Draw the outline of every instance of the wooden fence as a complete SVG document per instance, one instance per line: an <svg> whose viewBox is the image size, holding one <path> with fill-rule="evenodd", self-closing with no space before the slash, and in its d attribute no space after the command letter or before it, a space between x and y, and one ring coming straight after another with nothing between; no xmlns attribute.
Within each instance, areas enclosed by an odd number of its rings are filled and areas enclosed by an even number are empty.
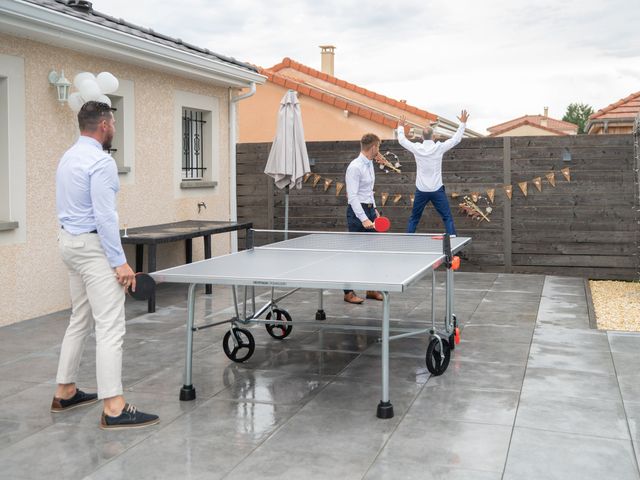
<svg viewBox="0 0 640 480"><path fill-rule="evenodd" d="M458 234L474 238L462 267L467 271L485 271L535 273L582 276L592 278L638 279L638 181L633 135L529 137L466 139L443 157L443 177L448 194L478 192L485 197L488 189L495 188L495 199L489 219L480 223L457 211L461 198L450 199ZM359 142L307 142L313 172L322 178L314 188L310 178L300 190L292 190L289 197L289 228L299 230L346 230L346 188L336 197L336 182L343 182L347 165L359 152ZM238 144L237 153L238 220L252 221L256 228L284 228L284 193L275 187L272 179L263 173L271 143ZM386 173L376 170L376 201L392 222L392 231L404 231L411 211L411 195L415 189L415 163L412 156L394 141L384 141L380 151L396 153L402 165L402 173ZM417 230L423 232L442 231L442 224L433 207L428 206ZM544 174L554 171L557 186L550 185ZM542 177L542 191L537 190L531 181L537 177ZM528 181L528 195L524 196L517 184ZM569 166L571 181L567 181L559 171ZM504 193L504 185L514 186L511 200ZM382 192L390 193L386 205L381 207ZM324 192L324 180L333 180L328 190ZM397 194L403 195L397 202L393 201Z"/></svg>

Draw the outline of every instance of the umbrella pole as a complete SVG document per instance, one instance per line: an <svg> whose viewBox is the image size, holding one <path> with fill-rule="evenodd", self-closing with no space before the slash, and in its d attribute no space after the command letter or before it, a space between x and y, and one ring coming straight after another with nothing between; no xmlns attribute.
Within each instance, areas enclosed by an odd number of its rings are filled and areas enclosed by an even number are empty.
<svg viewBox="0 0 640 480"><path fill-rule="evenodd" d="M289 188L288 184L285 188L285 230L284 239L288 241L288 223L289 211L288 213L289 207Z"/></svg>

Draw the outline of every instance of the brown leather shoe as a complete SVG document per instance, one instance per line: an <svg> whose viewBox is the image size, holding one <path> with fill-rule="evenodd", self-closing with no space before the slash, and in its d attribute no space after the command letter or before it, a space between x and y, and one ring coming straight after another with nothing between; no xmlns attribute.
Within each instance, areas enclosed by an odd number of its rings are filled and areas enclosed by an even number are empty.
<svg viewBox="0 0 640 480"><path fill-rule="evenodd" d="M362 304L365 300L359 297L353 292L349 292L344 295L344 301L349 303L356 304Z"/></svg>
<svg viewBox="0 0 640 480"><path fill-rule="evenodd" d="M366 294L366 298L368 299L372 299L380 301L383 301L383 296L381 292L377 291L367 291Z"/></svg>

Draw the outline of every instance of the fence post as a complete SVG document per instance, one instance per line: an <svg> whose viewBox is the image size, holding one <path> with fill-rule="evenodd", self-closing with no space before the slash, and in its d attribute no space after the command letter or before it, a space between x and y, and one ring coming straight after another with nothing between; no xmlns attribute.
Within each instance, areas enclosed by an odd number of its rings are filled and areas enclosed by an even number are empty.
<svg viewBox="0 0 640 480"><path fill-rule="evenodd" d="M505 273L511 273L512 269L512 236L511 213L511 199L505 196L504 206L503 225L504 265ZM511 185L511 137L503 137L503 185Z"/></svg>

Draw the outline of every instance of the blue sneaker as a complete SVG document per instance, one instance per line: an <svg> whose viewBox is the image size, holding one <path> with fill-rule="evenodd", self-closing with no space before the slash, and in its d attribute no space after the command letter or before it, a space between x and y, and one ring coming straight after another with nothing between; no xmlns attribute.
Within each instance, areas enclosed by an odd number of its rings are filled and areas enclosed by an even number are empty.
<svg viewBox="0 0 640 480"><path fill-rule="evenodd" d="M54 396L51 406L51 412L57 413L70 410L79 407L92 404L97 402L98 398L97 394L89 394L77 389L75 395L68 399L62 399Z"/></svg>
<svg viewBox="0 0 640 480"><path fill-rule="evenodd" d="M160 421L158 415L149 414L138 411L136 407L128 403L126 403L120 415L116 416L108 416L103 412L101 417L100 428L105 429L115 429L136 428L140 428L156 424Z"/></svg>

